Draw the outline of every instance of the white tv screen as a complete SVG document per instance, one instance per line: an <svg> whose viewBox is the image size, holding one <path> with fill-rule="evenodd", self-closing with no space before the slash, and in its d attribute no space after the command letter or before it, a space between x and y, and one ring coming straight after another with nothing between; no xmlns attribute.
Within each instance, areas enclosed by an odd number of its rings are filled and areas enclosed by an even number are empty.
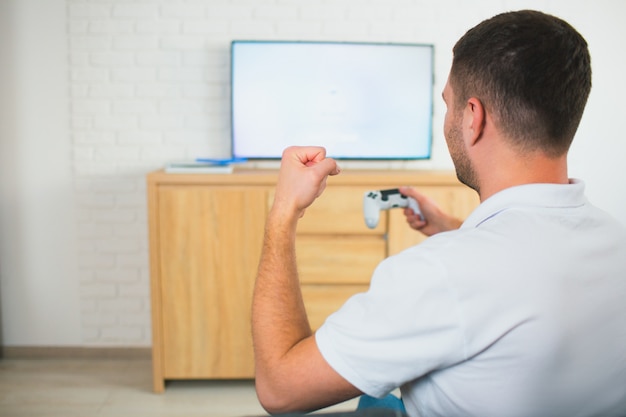
<svg viewBox="0 0 626 417"><path fill-rule="evenodd" d="M431 157L433 82L433 45L414 44L263 41L233 41L231 46L232 152L236 158L267 159L280 158L283 150L291 145L313 145L326 147L328 156L343 159L426 159Z"/></svg>

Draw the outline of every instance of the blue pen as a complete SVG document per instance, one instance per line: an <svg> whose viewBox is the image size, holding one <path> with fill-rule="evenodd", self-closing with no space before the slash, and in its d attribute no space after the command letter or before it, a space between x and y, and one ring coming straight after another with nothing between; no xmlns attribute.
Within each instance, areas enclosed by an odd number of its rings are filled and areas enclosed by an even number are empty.
<svg viewBox="0 0 626 417"><path fill-rule="evenodd" d="M247 162L247 158L241 158L235 157L233 158L226 158L222 159L218 158L214 159L215 158L197 158L195 162L212 164L219 165L228 165L236 163L242 163Z"/></svg>

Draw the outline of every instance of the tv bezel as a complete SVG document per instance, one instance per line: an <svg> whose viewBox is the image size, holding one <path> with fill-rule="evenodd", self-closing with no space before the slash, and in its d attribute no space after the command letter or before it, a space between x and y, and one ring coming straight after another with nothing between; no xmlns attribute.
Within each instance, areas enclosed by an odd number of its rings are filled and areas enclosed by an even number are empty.
<svg viewBox="0 0 626 417"><path fill-rule="evenodd" d="M435 59L434 52L434 44L424 43L396 42L342 41L314 40L253 40L237 39L231 41L230 52L230 131L231 158L242 158L253 161L276 161L281 159L281 155L271 156L248 156L235 154L234 109L234 55L233 51L236 44L240 44L244 43L251 44L327 44L354 45L395 46L403 46L427 48L430 50L431 61L430 70L431 79L429 95L430 99L430 106L429 129L427 141L428 151L426 156L383 156L379 157L369 156L357 157L359 156L331 156L335 159L349 161L411 161L428 160L432 159L433 143L434 88L434 63Z"/></svg>

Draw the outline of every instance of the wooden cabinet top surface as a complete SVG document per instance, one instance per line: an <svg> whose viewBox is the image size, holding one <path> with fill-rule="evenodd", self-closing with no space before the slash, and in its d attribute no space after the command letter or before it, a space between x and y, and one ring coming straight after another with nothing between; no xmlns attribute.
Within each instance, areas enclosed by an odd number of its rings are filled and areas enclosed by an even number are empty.
<svg viewBox="0 0 626 417"><path fill-rule="evenodd" d="M365 185L369 187L382 186L389 186L389 184L405 185L460 185L453 171L407 170L352 170L346 169L339 175L328 178L328 185ZM274 186L277 180L278 170L266 169L236 169L233 173L227 174L167 173L162 170L152 172L147 175L148 184L153 185L266 185Z"/></svg>

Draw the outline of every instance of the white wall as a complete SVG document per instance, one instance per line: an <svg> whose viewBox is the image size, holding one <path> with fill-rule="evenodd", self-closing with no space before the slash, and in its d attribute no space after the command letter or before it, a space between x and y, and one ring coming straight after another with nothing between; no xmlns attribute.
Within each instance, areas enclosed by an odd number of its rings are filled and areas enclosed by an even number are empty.
<svg viewBox="0 0 626 417"><path fill-rule="evenodd" d="M0 148L0 285L2 312L2 339L6 345L75 345L81 343L79 296L74 245L75 225L71 164L71 145L68 126L68 100L66 15L64 0L3 0L0 4Z"/></svg>
<svg viewBox="0 0 626 417"><path fill-rule="evenodd" d="M618 0L466 1L454 0L192 0L0 0L0 110L0 176L0 272L3 343L9 345L148 346L150 342L149 282L145 192L145 174L170 160L209 156L226 156L229 152L229 44L232 39L300 39L435 43L436 88L434 153L432 161L382 164L394 168L452 168L441 132L445 107L438 97L447 76L453 43L469 28L485 18L505 10L533 8L562 16L580 30L590 43L594 73L594 85L589 104L570 156L571 175L587 180L589 198L626 223L626 176L619 171L626 149L619 123L626 112L624 66L626 2Z"/></svg>

